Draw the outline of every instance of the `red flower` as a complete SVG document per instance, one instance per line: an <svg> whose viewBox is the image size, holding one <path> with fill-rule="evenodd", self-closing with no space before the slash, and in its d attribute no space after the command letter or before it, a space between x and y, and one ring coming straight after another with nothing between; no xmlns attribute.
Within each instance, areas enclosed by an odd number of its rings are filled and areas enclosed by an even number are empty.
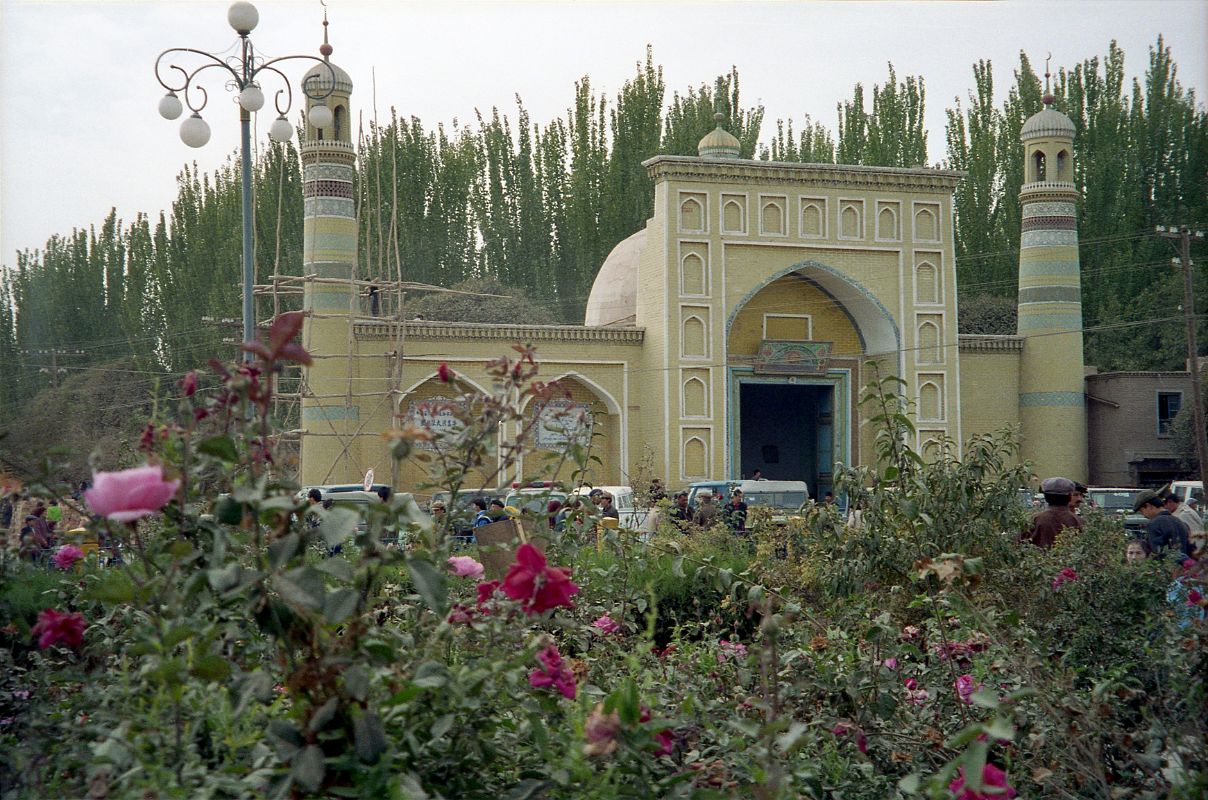
<svg viewBox="0 0 1208 800"><path fill-rule="evenodd" d="M863 754L867 754L867 739L865 734L860 727L852 723L844 721L839 721L831 730L832 734L839 736L853 735L858 751Z"/></svg>
<svg viewBox="0 0 1208 800"><path fill-rule="evenodd" d="M500 587L500 581L494 581L480 582L477 586L477 595L478 601L477 603L479 610L483 610L485 605Z"/></svg>
<svg viewBox="0 0 1208 800"><path fill-rule="evenodd" d="M530 685L536 688L555 687L566 699L575 699L577 691L577 687L574 673L564 665L560 654L555 646L551 644L536 655L543 667L531 671L529 678Z"/></svg>
<svg viewBox="0 0 1208 800"><path fill-rule="evenodd" d="M1052 582L1052 589L1055 590L1068 583L1078 580L1079 576L1073 568L1067 567L1062 569Z"/></svg>
<svg viewBox="0 0 1208 800"><path fill-rule="evenodd" d="M655 753L658 756L671 755L674 750L674 732L669 728L664 728L650 734L656 746ZM653 718L650 709L643 705L640 709L639 723L644 724L648 722Z"/></svg>
<svg viewBox="0 0 1208 800"><path fill-rule="evenodd" d="M986 763L983 768L982 775L983 791L978 791L965 787L964 767L961 767L959 775L949 784L949 789L953 794L953 800L1009 800L1017 795L1016 790L1007 783L1006 773L992 764Z"/></svg>
<svg viewBox="0 0 1208 800"><path fill-rule="evenodd" d="M448 383L452 380L456 373L445 363L443 362L437 367L437 374L441 382Z"/></svg>
<svg viewBox="0 0 1208 800"><path fill-rule="evenodd" d="M1191 606L1199 606L1204 597L1198 590L1192 589L1188 594L1187 604Z"/></svg>
<svg viewBox="0 0 1208 800"><path fill-rule="evenodd" d="M191 370L177 383L185 397L192 397L196 392L198 384L198 376L196 370Z"/></svg>
<svg viewBox="0 0 1208 800"><path fill-rule="evenodd" d="M567 568L549 567L541 550L526 542L517 549L516 562L511 565L501 587L503 592L511 599L521 602L523 609L529 614L537 614L559 606L574 607L570 597L580 591L579 587L570 580L571 570Z"/></svg>
<svg viewBox="0 0 1208 800"><path fill-rule="evenodd" d="M312 364L313 358L301 345L291 341L300 333L305 317L305 312L295 311L280 314L275 318L268 333L267 345L256 340L244 342L240 347L241 350L257 354L266 364L278 361L295 361L308 366Z"/></svg>
<svg viewBox="0 0 1208 800"><path fill-rule="evenodd" d="M61 613L52 609L46 609L39 614L37 622L30 633L38 637L38 646L43 649L56 645L61 644L74 649L79 647L83 641L83 635L86 624L82 615L74 612L68 613Z"/></svg>

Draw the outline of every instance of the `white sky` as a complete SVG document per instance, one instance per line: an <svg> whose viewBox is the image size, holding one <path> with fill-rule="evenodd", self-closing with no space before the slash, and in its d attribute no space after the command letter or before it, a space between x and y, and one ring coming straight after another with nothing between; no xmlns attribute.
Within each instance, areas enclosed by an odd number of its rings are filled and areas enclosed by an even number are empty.
<svg viewBox="0 0 1208 800"><path fill-rule="evenodd" d="M1041 70L1045 54L1052 50L1054 69L1104 54L1113 38L1124 48L1128 74L1140 76L1159 32L1171 46L1181 81L1203 99L1208 83L1208 2L1177 0L935 2L412 2L328 0L334 61L347 70L356 84L352 103L370 119L374 69L379 114L386 118L391 106L431 127L497 105L514 119L514 95L521 94L534 122L543 123L563 113L573 98L573 82L586 73L611 99L652 43L656 62L663 65L668 96L738 66L745 105L765 104L765 141L779 118L810 116L836 129L835 103L849 95L855 82L883 83L891 60L900 78L920 74L926 80L930 162L944 158L944 109L973 86L971 64L984 57L994 62L997 96L1004 97L1022 49ZM41 248L49 235L100 222L113 205L127 222L140 210L155 215L176 197L175 176L188 160L210 171L232 154L238 142L237 111L215 78L206 85L212 100L205 111L214 135L206 147L192 151L179 141L176 123L160 119L155 106L163 92L152 72L160 50L181 46L218 52L238 40L226 22L226 2L167 0L159 2L0 2L0 261L12 266L17 249ZM260 24L251 39L264 56L318 52L322 12L318 1L260 0ZM288 73L295 82L309 66L300 61ZM265 108L260 123L262 139L272 118Z"/></svg>

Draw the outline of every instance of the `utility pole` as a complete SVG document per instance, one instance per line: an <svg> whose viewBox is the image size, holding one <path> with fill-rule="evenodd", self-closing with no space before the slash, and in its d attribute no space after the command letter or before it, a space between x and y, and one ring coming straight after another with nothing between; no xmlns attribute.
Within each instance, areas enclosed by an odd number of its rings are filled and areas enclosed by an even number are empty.
<svg viewBox="0 0 1208 800"><path fill-rule="evenodd" d="M1198 355L1196 320L1194 305L1192 261L1190 255L1190 240L1204 241L1205 236L1202 231L1191 232L1187 225L1177 227L1157 227L1157 235L1162 238L1179 240L1180 254L1178 261L1183 273L1184 293L1183 310L1186 329L1188 364L1192 382L1194 435L1200 478L1204 486L1208 487L1208 427L1206 427Z"/></svg>
<svg viewBox="0 0 1208 800"><path fill-rule="evenodd" d="M37 358L50 358L50 366L42 365L39 369L39 373L50 375L51 385L55 387L59 386L59 376L68 373L68 368L59 366L58 359L65 356L70 357L76 357L86 355L84 350L70 350L58 348L51 348L39 350L22 350L21 355Z"/></svg>

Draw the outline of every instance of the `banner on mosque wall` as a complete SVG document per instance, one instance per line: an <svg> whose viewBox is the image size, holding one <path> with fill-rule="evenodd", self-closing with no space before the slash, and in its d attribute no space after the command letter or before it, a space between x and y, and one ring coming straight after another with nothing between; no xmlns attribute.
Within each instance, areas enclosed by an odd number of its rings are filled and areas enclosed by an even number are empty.
<svg viewBox="0 0 1208 800"><path fill-rule="evenodd" d="M753 367L755 373L760 374L821 375L826 373L833 345L833 342L805 341L763 340L757 352Z"/></svg>
<svg viewBox="0 0 1208 800"><path fill-rule="evenodd" d="M555 399L545 403L539 408L533 434L534 446L541 449L558 449L573 443L583 446L589 445L592 426L592 415L588 404L562 399Z"/></svg>
<svg viewBox="0 0 1208 800"><path fill-rule="evenodd" d="M428 399L413 401L408 406L404 420L417 427L430 431L434 436L434 441L416 442L415 446L421 449L432 451L437 450L437 440L461 430L462 423L456 415L456 409L465 407L461 402L444 396L436 396Z"/></svg>

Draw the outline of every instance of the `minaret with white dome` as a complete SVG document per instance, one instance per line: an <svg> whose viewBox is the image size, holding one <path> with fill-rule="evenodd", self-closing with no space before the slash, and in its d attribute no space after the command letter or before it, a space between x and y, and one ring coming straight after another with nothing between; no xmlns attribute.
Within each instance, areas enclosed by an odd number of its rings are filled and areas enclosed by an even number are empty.
<svg viewBox="0 0 1208 800"><path fill-rule="evenodd" d="M1087 420L1084 383L1081 290L1076 208L1079 192L1074 181L1074 123L1054 108L1055 98L1049 91L1047 69L1043 109L1026 121L1020 133L1025 155L1024 181L1021 188L1022 218L1018 286L1018 334L1025 339L1021 361L1019 409L1024 459L1032 460L1037 474L1043 478L1059 475L1083 482L1088 478L1087 445Z"/></svg>
<svg viewBox="0 0 1208 800"><path fill-rule="evenodd" d="M358 398L347 396L348 366L344 358L321 357L348 353L350 316L359 313L356 287L358 240L353 189L355 157L351 136L350 98L353 84L347 73L329 60L334 48L328 42L326 13L324 17L324 41L319 50L325 61L309 70L303 80L307 106L305 131L300 149L303 171L304 214L303 275L320 279L304 281L303 307L307 314L303 334L303 344L319 357L306 372L306 393L301 402L303 427L323 435L302 436L301 457L304 483L360 480L355 440L346 448L344 444L358 428L361 411Z"/></svg>

